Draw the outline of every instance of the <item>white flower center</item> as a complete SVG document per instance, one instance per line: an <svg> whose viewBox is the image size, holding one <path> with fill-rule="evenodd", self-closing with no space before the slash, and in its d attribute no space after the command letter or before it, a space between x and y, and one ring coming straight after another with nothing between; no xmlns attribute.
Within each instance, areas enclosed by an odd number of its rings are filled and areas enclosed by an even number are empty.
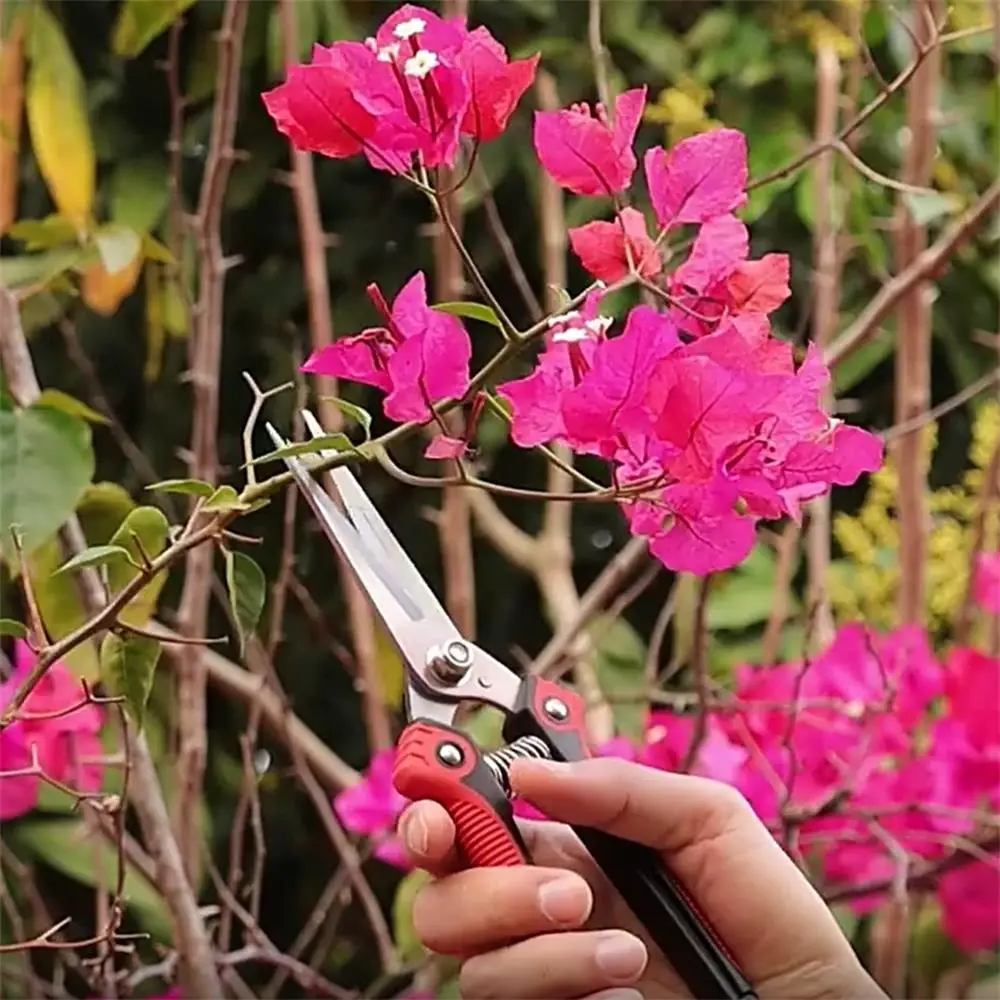
<svg viewBox="0 0 1000 1000"><path fill-rule="evenodd" d="M400 50L400 43L393 43L378 50L377 59L382 62L391 63L398 57Z"/></svg>
<svg viewBox="0 0 1000 1000"><path fill-rule="evenodd" d="M394 29L393 34L398 38L404 40L409 38L422 32L426 29L426 22L422 19L417 17L401 22Z"/></svg>
<svg viewBox="0 0 1000 1000"><path fill-rule="evenodd" d="M551 318L547 322L548 329L551 329L564 323L579 318L580 315L578 311L573 310Z"/></svg>
<svg viewBox="0 0 1000 1000"><path fill-rule="evenodd" d="M613 318L608 316L599 315L599 316L586 322L585 325L589 330L599 336L604 334L610 327L613 323Z"/></svg>
<svg viewBox="0 0 1000 1000"><path fill-rule="evenodd" d="M585 327L572 326L554 333L552 338L554 342L579 342L591 339L591 332Z"/></svg>
<svg viewBox="0 0 1000 1000"><path fill-rule="evenodd" d="M436 53L426 50L418 50L411 58L407 59L404 65L404 75L420 78L424 78L435 68L440 64Z"/></svg>

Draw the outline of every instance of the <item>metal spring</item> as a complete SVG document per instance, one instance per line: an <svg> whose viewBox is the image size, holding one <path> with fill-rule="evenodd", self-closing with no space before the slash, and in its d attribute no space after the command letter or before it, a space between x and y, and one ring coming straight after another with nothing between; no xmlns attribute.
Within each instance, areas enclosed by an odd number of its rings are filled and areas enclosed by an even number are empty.
<svg viewBox="0 0 1000 1000"><path fill-rule="evenodd" d="M541 738L533 736L524 736L503 747L484 755L484 761L509 798L512 793L509 777L511 767L516 760L528 758L537 759L551 759L551 754L547 745Z"/></svg>

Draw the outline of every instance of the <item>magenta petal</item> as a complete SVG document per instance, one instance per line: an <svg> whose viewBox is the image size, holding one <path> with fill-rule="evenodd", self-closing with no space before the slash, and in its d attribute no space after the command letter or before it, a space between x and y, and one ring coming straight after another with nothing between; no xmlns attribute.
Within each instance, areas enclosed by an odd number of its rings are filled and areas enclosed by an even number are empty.
<svg viewBox="0 0 1000 1000"><path fill-rule="evenodd" d="M748 179L747 146L744 134L734 129L718 129L683 140L668 151L658 147L647 152L644 164L650 197L660 226L665 230L681 224L703 223L742 207L747 202L746 189Z"/></svg>

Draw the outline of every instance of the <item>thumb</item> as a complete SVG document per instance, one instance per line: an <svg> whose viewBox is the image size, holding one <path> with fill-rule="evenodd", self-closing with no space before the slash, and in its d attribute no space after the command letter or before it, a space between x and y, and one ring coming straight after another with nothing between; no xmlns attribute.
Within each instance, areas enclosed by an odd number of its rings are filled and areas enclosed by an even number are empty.
<svg viewBox="0 0 1000 1000"><path fill-rule="evenodd" d="M811 969L821 977L834 971L851 981L854 996L873 995L857 988L860 966L827 905L735 788L708 779L665 772L610 757L565 764L545 761L518 761L511 770L512 789L553 819L572 825L592 827L662 852L671 871L681 881L755 983L771 982L774 995L812 996L814 984L802 981L802 969Z"/></svg>

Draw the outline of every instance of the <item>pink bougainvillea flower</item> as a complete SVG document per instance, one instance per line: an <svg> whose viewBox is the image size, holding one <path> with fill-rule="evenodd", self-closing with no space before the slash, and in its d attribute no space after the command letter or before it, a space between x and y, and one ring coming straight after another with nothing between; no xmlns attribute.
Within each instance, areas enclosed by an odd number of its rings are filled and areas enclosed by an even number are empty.
<svg viewBox="0 0 1000 1000"><path fill-rule="evenodd" d="M944 874L939 883L937 892L942 910L942 926L950 938L966 953L985 952L1000 945L1000 859L994 858L964 865Z"/></svg>
<svg viewBox="0 0 1000 1000"><path fill-rule="evenodd" d="M596 221L569 230L570 245L584 267L594 278L612 284L630 273L630 265L640 277L650 278L662 271L662 261L654 243L648 234L644 216L636 209L629 207L622 210L614 222Z"/></svg>
<svg viewBox="0 0 1000 1000"><path fill-rule="evenodd" d="M951 652L945 668L945 687L949 709L949 717L961 722L966 736L973 748L984 753L995 753L1000 760L1000 659L989 656L977 650L964 647L956 647Z"/></svg>
<svg viewBox="0 0 1000 1000"><path fill-rule="evenodd" d="M747 751L731 741L714 715L706 719L704 732L699 734L697 722L694 716L679 715L669 711L657 711L650 714L643 748L639 755L640 762L661 770L675 771L681 768L696 739L698 744L690 772L698 775L733 784L747 759Z"/></svg>
<svg viewBox="0 0 1000 1000"><path fill-rule="evenodd" d="M325 58L326 50L319 50L315 64L290 66L286 81L263 95L264 104L280 132L289 138L298 149L338 159L366 153L382 161L383 168L392 168L400 172L406 169L407 160L387 151L376 152L372 143L376 130L376 119L359 104L353 95L348 74L344 68Z"/></svg>
<svg viewBox="0 0 1000 1000"><path fill-rule="evenodd" d="M650 552L666 566L676 571L703 575L724 570L739 564L748 556L754 545L756 537L755 525L752 519L738 513L735 508L736 497L726 485L719 481L703 485L676 484L665 489L661 495L667 514L660 532L650 541Z"/></svg>
<svg viewBox="0 0 1000 1000"><path fill-rule="evenodd" d="M577 450L604 454L609 458L622 444L621 433L649 431L650 423L645 407L645 388L653 368L681 346L676 328L668 317L647 306L639 306L631 309L621 334L596 342L587 367L575 384L564 391L561 397L561 411L568 438Z"/></svg>
<svg viewBox="0 0 1000 1000"><path fill-rule="evenodd" d="M0 821L12 820L31 812L36 806L40 789L40 777L36 774L17 774L11 773L30 769L32 764L31 752L21 724L15 723L0 731L0 772L5 772L0 778Z"/></svg>
<svg viewBox="0 0 1000 1000"><path fill-rule="evenodd" d="M449 397L462 397L468 388L471 345L467 332L456 317L431 309L427 304L425 275L418 271L397 295L391 310L376 285L369 286L369 295L382 315L384 327L365 329L361 334L344 338L313 353L301 369L306 372L348 379L370 385L387 392L383 405L386 416L397 421L425 421L431 418L431 406Z"/></svg>
<svg viewBox="0 0 1000 1000"><path fill-rule="evenodd" d="M371 759L361 782L340 792L334 800L334 807L341 822L347 830L355 834L371 838L374 843L374 855L386 863L405 870L409 867L402 847L394 832L398 819L408 801L397 792L392 782L392 773L395 749L378 751Z"/></svg>
<svg viewBox="0 0 1000 1000"><path fill-rule="evenodd" d="M470 91L470 100L461 125L461 132L479 142L491 142L505 131L509 120L519 101L535 77L539 56L509 62L506 51L492 36L485 27L478 27L468 34L458 55L458 64L466 76Z"/></svg>
<svg viewBox="0 0 1000 1000"><path fill-rule="evenodd" d="M659 146L646 153L644 164L648 188L656 217L662 229L668 230L678 225L705 223L719 216L735 211L747 202L746 189L748 179L747 146L744 134L734 129L722 128L684 139L668 151Z"/></svg>
<svg viewBox="0 0 1000 1000"><path fill-rule="evenodd" d="M768 314L776 310L791 294L789 285L790 265L789 257L784 254L768 254L758 260L740 262L726 281L730 307L733 312L748 312Z"/></svg>
<svg viewBox="0 0 1000 1000"><path fill-rule="evenodd" d="M994 615L1000 616L1000 552L980 553L976 560L973 582L973 597L977 604L985 610Z"/></svg>
<svg viewBox="0 0 1000 1000"><path fill-rule="evenodd" d="M597 289L589 294L579 310L571 310L552 318L545 336L545 346L532 373L525 377L499 385L496 393L510 403L512 410L511 439L521 447L532 447L552 441L564 439L566 432L562 411L563 394L579 382L590 369L596 346L603 340L613 320L599 313L603 290Z"/></svg>
<svg viewBox="0 0 1000 1000"><path fill-rule="evenodd" d="M85 689L64 664L57 662L48 669L26 700L15 721L6 731L3 746L4 770L30 766L32 747L36 753L39 766L49 777L83 793L91 793L100 790L104 771L102 760L104 751L99 735L104 723L100 708L87 700ZM6 705L30 674L36 662L35 655L26 643L20 640L15 643L11 676L0 687L0 706ZM12 778L10 792L5 786L0 794L3 799L12 794L11 802L4 802L2 809L15 808L11 803L19 800L21 809L31 800L32 779ZM6 763L9 754L12 764Z"/></svg>
<svg viewBox="0 0 1000 1000"><path fill-rule="evenodd" d="M610 196L624 190L630 185L637 163L632 147L645 104L646 87L625 91L615 100L614 121L609 121L606 109L598 103L594 112L585 104L578 104L564 110L536 112L534 125L534 146L541 165L558 185L576 194L591 196Z"/></svg>
<svg viewBox="0 0 1000 1000"><path fill-rule="evenodd" d="M538 56L510 63L502 46L482 26L469 33L462 19L444 19L421 7L405 4L384 21L373 37L361 42L338 42L328 47L315 45L311 63L291 67L285 82L262 95L265 105L277 127L298 148L341 159L363 153L374 168L401 174L413 168L416 156L425 167L454 165L462 134L482 143L499 137L536 71Z"/></svg>
<svg viewBox="0 0 1000 1000"><path fill-rule="evenodd" d="M724 214L708 221L700 227L688 257L681 263L671 277L672 287L675 294L685 290L701 295L708 293L731 275L740 263L745 260L749 251L749 234L745 225L732 214Z"/></svg>
<svg viewBox="0 0 1000 1000"><path fill-rule="evenodd" d="M465 440L438 433L430 441L424 452L424 457L431 459L453 459L462 457L469 447Z"/></svg>

